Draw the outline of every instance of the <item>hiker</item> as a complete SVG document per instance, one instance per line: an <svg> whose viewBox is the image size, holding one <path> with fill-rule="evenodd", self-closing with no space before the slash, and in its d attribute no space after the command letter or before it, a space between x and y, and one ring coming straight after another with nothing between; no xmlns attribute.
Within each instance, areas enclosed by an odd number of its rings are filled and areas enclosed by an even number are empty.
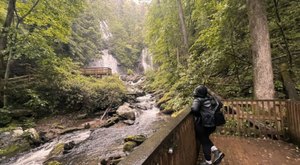
<svg viewBox="0 0 300 165"><path fill-rule="evenodd" d="M216 101L218 101L222 106L222 103L216 98L208 94L208 91L206 87L202 85L198 85L200 86L196 87L193 93L194 96L194 100L191 108L191 112L195 117L196 136L197 140L199 140L202 146L205 159L205 162L203 162L199 165L206 165L219 164L225 155L225 154L220 151L213 143L209 138L210 134L211 134L216 130L216 126L214 120L214 114L213 107L217 104ZM214 156L214 160L212 162L211 156L212 152Z"/></svg>

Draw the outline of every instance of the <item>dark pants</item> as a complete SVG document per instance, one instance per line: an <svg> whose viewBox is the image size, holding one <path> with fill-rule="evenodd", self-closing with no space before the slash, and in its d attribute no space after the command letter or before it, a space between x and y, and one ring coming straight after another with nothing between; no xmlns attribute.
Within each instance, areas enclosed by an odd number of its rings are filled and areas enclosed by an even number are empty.
<svg viewBox="0 0 300 165"><path fill-rule="evenodd" d="M213 143L209 138L210 134L212 134L216 129L216 127L204 127L198 124L196 126L196 134L197 138L200 142L202 146L203 151L205 159L209 161L211 160L211 148L214 144Z"/></svg>

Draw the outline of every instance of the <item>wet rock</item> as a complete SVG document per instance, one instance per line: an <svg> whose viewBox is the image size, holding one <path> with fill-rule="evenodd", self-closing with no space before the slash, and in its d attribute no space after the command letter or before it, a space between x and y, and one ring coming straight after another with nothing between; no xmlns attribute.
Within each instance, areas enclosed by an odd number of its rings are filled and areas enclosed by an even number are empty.
<svg viewBox="0 0 300 165"><path fill-rule="evenodd" d="M115 156L117 157L110 157L107 159L102 159L101 161L101 165L116 165L124 158L120 156Z"/></svg>
<svg viewBox="0 0 300 165"><path fill-rule="evenodd" d="M60 129L65 129L65 127L61 125L57 125L53 128Z"/></svg>
<svg viewBox="0 0 300 165"><path fill-rule="evenodd" d="M0 161L3 157L8 158L9 158L17 154L18 153L25 151L30 149L30 146L28 142L24 140L19 140L17 141L16 141L12 144L9 145L5 147L0 149Z"/></svg>
<svg viewBox="0 0 300 165"><path fill-rule="evenodd" d="M10 132L3 132L1 133L0 134L0 148L4 148L5 147L9 144L12 143L12 138L14 137L12 137Z"/></svg>
<svg viewBox="0 0 300 165"><path fill-rule="evenodd" d="M13 130L9 132L4 132L0 133L0 149L6 148L15 144L16 145L18 145L18 142L21 141L27 141L22 137L24 136L22 136L24 132L22 128L20 127L18 127Z"/></svg>
<svg viewBox="0 0 300 165"><path fill-rule="evenodd" d="M92 127L91 126L90 123L86 123L85 125L84 123L84 129L88 129Z"/></svg>
<svg viewBox="0 0 300 165"><path fill-rule="evenodd" d="M51 150L49 155L48 158L56 157L63 154L64 149L64 145L66 144L63 143L59 143Z"/></svg>
<svg viewBox="0 0 300 165"><path fill-rule="evenodd" d="M17 127L16 129L12 131L12 137L18 137L22 136L24 132L22 128L21 127Z"/></svg>
<svg viewBox="0 0 300 165"><path fill-rule="evenodd" d="M139 145L145 141L147 139L146 136L142 135L130 135L132 136L128 136L123 140L126 142L132 141L137 143L137 145Z"/></svg>
<svg viewBox="0 0 300 165"><path fill-rule="evenodd" d="M39 133L40 137L41 143L45 143L53 139L57 136L58 133L52 130L48 131L50 132L41 132Z"/></svg>
<svg viewBox="0 0 300 165"><path fill-rule="evenodd" d="M119 116L123 118L131 120L135 120L135 110L131 108L130 108L128 103L126 103L124 104L117 109L117 111L116 111Z"/></svg>
<svg viewBox="0 0 300 165"><path fill-rule="evenodd" d="M40 136L41 143L45 143L49 141L49 140L46 135L48 133L46 132L39 132L39 136Z"/></svg>
<svg viewBox="0 0 300 165"><path fill-rule="evenodd" d="M69 150L73 149L75 146L76 145L74 141L70 141L72 142L67 142L69 143L64 144L64 149L63 154L69 153L70 151Z"/></svg>
<svg viewBox="0 0 300 165"><path fill-rule="evenodd" d="M138 105L140 104L136 105L136 108L143 110L147 110L148 108L148 107L144 105Z"/></svg>
<svg viewBox="0 0 300 165"><path fill-rule="evenodd" d="M136 121L130 120L125 120L122 122L128 125L133 125L135 122Z"/></svg>
<svg viewBox="0 0 300 165"><path fill-rule="evenodd" d="M28 150L32 147L30 147L29 139L25 137L24 138L24 133L25 133L21 127L18 127L13 130L9 132L6 132L0 133L0 160L4 158L9 158L13 156L18 153Z"/></svg>
<svg viewBox="0 0 300 165"><path fill-rule="evenodd" d="M119 121L119 117L115 116L116 117L111 117L111 118L107 120L105 124L100 127L105 127L106 128L111 126L115 124Z"/></svg>
<svg viewBox="0 0 300 165"><path fill-rule="evenodd" d="M132 152L134 148L138 145L137 142L132 141L128 141L124 144L123 149L123 151L126 152Z"/></svg>
<svg viewBox="0 0 300 165"><path fill-rule="evenodd" d="M168 115L170 115L174 113L174 110L166 109L164 110L162 110L161 113Z"/></svg>
<svg viewBox="0 0 300 165"><path fill-rule="evenodd" d="M61 165L63 164L57 161L49 161L51 162L47 162L46 165Z"/></svg>
<svg viewBox="0 0 300 165"><path fill-rule="evenodd" d="M64 130L60 133L61 135L64 134L69 133L80 130L84 129L84 127L72 127L68 128Z"/></svg>
<svg viewBox="0 0 300 165"><path fill-rule="evenodd" d="M31 144L38 144L42 141L40 141L40 137L37 131L33 128L30 128L24 131L23 136L27 138Z"/></svg>

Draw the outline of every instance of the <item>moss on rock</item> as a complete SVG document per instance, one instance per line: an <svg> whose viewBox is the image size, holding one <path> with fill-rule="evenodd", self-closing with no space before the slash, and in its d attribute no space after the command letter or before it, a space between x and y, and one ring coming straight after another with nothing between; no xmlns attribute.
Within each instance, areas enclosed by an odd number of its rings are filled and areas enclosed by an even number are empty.
<svg viewBox="0 0 300 165"><path fill-rule="evenodd" d="M52 150L49 155L49 158L56 156L57 156L63 153L64 149L64 145L66 145L64 143L60 143L56 145Z"/></svg>
<svg viewBox="0 0 300 165"><path fill-rule="evenodd" d="M125 152L129 152L133 151L134 147L138 146L137 145L137 143L133 141L129 141L125 143L123 147L123 151Z"/></svg>
<svg viewBox="0 0 300 165"><path fill-rule="evenodd" d="M10 157L20 152L26 151L26 150L30 149L30 147L29 143L23 143L21 144L13 144L8 146L8 147L1 149L0 150L0 156L3 156Z"/></svg>
<svg viewBox="0 0 300 165"><path fill-rule="evenodd" d="M57 161L51 161L46 164L48 165L61 165L63 164Z"/></svg>
<svg viewBox="0 0 300 165"><path fill-rule="evenodd" d="M125 142L132 141L136 142L138 145L142 143L146 140L146 136L142 135L129 135L131 136L127 136L124 140Z"/></svg>

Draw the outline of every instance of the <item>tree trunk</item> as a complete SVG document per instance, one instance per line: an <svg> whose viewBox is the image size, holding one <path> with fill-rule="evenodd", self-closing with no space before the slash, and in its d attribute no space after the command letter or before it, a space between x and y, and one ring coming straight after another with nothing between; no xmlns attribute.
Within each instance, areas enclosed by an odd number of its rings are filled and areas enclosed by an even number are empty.
<svg viewBox="0 0 300 165"><path fill-rule="evenodd" d="M284 63L280 65L280 71L284 86L284 87L289 99L294 100L299 100L299 95L297 93L295 86L295 84L292 79L288 70L287 64Z"/></svg>
<svg viewBox="0 0 300 165"><path fill-rule="evenodd" d="M9 49L9 55L6 68L5 72L4 81L4 85L3 90L4 88L3 102L3 106L4 108L7 107L8 103L7 94L7 90L8 80L10 72L10 67L12 56L13 51L11 46Z"/></svg>
<svg viewBox="0 0 300 165"><path fill-rule="evenodd" d="M252 43L252 52L253 64L254 86L254 95L256 99L274 99L275 90L274 89L273 73L271 56L271 52L269 34L267 19L266 13L263 0L247 0L248 16L249 17L250 31Z"/></svg>
<svg viewBox="0 0 300 165"><path fill-rule="evenodd" d="M9 0L8 5L7 13L5 21L3 25L3 28L1 32L0 39L0 58L1 62L0 63L0 69L3 70L5 69L5 65L4 58L5 54L4 51L7 47L7 42L8 28L11 27L12 22L13 22L15 6L16 4L16 0Z"/></svg>
<svg viewBox="0 0 300 165"><path fill-rule="evenodd" d="M178 10L180 21L181 29L183 37L184 51L185 56L187 54L188 46L188 37L186 29L186 25L185 22L183 9L182 5L181 0L177 0L178 6Z"/></svg>

